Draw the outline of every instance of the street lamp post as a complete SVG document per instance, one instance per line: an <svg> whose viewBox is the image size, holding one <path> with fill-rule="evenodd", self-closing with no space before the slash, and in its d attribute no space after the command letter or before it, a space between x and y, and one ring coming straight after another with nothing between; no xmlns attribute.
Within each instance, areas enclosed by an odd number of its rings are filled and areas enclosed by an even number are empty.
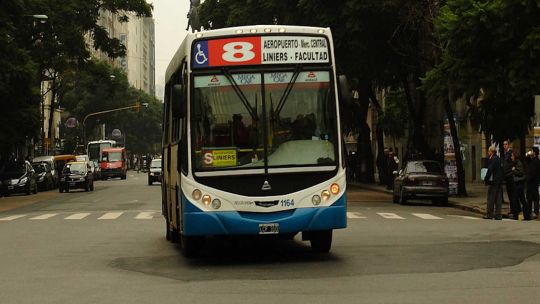
<svg viewBox="0 0 540 304"><path fill-rule="evenodd" d="M136 102L134 105L118 108L102 111L91 113L85 116L82 123L83 127L84 145L86 146L87 141L86 140L86 129L85 125L86 121L89 117L95 116L103 114L125 110L132 109L140 109L141 106L148 107L148 103L144 103Z"/></svg>

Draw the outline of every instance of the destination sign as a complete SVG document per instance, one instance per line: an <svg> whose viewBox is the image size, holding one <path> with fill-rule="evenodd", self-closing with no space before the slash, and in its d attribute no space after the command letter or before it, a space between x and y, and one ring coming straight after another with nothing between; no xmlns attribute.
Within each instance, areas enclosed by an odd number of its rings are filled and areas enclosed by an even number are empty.
<svg viewBox="0 0 540 304"><path fill-rule="evenodd" d="M324 37L302 36L259 36L255 37L240 37L210 40L204 40L195 42L193 46L192 57L192 64L193 68L213 67L239 65L280 64L323 63L330 63L330 58L328 41Z"/></svg>

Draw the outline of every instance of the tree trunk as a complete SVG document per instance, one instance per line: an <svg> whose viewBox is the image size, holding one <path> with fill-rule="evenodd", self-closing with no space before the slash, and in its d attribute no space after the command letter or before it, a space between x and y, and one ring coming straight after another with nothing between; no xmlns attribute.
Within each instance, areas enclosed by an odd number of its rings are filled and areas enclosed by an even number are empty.
<svg viewBox="0 0 540 304"><path fill-rule="evenodd" d="M51 78L52 83L51 90L51 98L49 116L48 126L49 124L48 133L48 137L50 141L50 144L49 149L54 145L53 130L54 123L55 103L57 92L57 74L55 71Z"/></svg>
<svg viewBox="0 0 540 304"><path fill-rule="evenodd" d="M454 147L454 153L456 162L458 183L458 196L467 196L466 186L465 179L465 174L463 166L462 156L461 154L460 143L454 118L454 114L450 102L450 98L444 98L446 113L448 120L453 143Z"/></svg>

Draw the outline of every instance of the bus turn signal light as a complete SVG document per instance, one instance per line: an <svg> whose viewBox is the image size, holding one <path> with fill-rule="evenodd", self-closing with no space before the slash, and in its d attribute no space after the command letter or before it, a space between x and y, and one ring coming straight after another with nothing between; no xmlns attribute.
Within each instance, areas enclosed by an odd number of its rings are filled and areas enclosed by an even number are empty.
<svg viewBox="0 0 540 304"><path fill-rule="evenodd" d="M324 202L325 200L325 202L328 201L330 198L330 192L327 190L323 190L321 194L321 196Z"/></svg>
<svg viewBox="0 0 540 304"><path fill-rule="evenodd" d="M337 195L339 193L340 189L339 185L335 183L333 183L330 188L330 190L333 195Z"/></svg>
<svg viewBox="0 0 540 304"><path fill-rule="evenodd" d="M212 199L209 195L205 195L202 197L202 201L206 206L210 205L210 204L212 200Z"/></svg>
<svg viewBox="0 0 540 304"><path fill-rule="evenodd" d="M199 189L195 189L192 193L192 198L197 201L201 199L202 195L201 191Z"/></svg>

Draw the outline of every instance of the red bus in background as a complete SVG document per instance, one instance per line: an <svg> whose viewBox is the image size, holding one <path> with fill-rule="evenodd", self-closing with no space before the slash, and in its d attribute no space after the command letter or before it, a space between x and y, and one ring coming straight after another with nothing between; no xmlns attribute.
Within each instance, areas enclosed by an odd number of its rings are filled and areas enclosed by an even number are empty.
<svg viewBox="0 0 540 304"><path fill-rule="evenodd" d="M102 150L100 162L101 174L101 179L104 180L114 177L119 177L122 179L126 179L127 169L127 154L125 148L106 148Z"/></svg>

